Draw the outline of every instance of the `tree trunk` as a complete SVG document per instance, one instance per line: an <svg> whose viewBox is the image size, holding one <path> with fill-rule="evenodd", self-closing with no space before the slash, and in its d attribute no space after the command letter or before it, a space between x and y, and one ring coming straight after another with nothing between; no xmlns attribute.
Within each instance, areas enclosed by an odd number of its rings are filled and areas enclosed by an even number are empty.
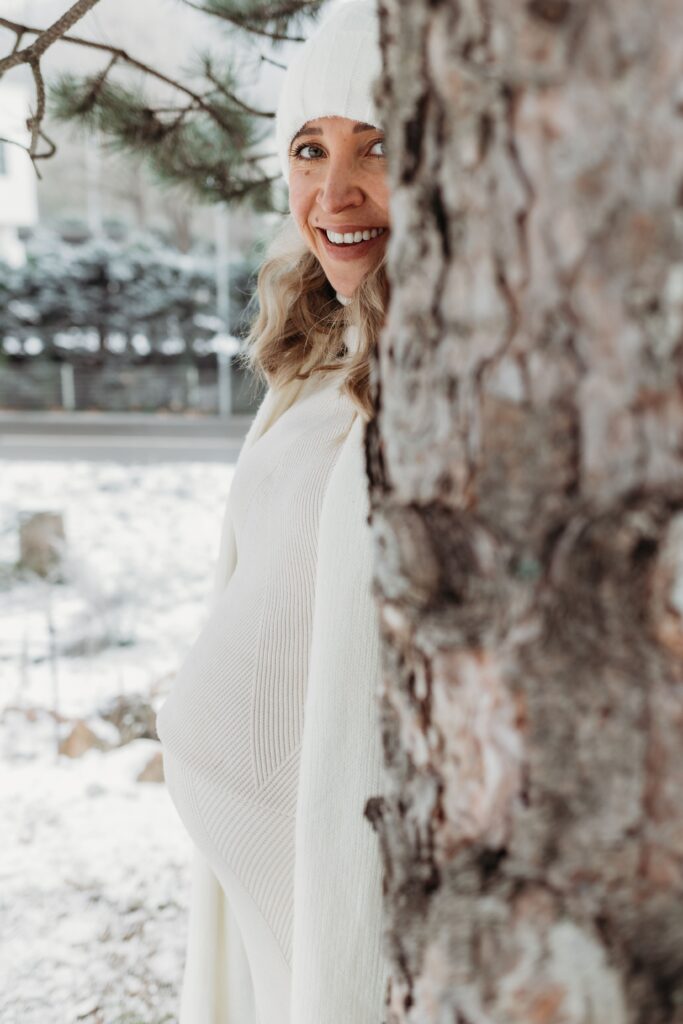
<svg viewBox="0 0 683 1024"><path fill-rule="evenodd" d="M378 87L390 156L392 234L389 242L390 310L371 375L379 412L366 433L377 593L383 630L384 683L379 699L389 790L367 805L385 860L386 939L392 966L388 1024L681 1024L683 1018L683 6L679 0L379 0L384 69Z"/></svg>

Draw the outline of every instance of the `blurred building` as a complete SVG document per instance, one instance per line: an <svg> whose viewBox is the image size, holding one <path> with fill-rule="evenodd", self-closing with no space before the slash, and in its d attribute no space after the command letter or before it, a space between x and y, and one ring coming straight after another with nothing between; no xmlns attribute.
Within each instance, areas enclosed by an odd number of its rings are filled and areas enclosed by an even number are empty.
<svg viewBox="0 0 683 1024"><path fill-rule="evenodd" d="M38 221L37 177L27 153L17 143L27 146L30 138L25 123L30 113L29 104L31 93L23 85L2 80L0 84L0 260L14 266L20 266L25 260L25 248L21 236L21 228L31 228Z"/></svg>

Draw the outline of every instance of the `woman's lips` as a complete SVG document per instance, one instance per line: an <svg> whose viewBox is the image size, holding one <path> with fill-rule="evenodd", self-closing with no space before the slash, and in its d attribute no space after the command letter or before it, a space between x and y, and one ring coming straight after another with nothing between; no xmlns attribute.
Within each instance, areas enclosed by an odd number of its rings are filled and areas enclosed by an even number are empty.
<svg viewBox="0 0 683 1024"><path fill-rule="evenodd" d="M321 236L324 248L335 258L346 261L356 259L366 254L375 246L388 236L388 229L381 234L367 240L351 245L335 244L329 241L324 229L316 228Z"/></svg>

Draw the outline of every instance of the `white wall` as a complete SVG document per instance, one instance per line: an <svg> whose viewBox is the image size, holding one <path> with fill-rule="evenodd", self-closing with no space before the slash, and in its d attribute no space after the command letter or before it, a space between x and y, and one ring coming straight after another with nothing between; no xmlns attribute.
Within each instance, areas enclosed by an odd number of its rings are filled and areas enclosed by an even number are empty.
<svg viewBox="0 0 683 1024"><path fill-rule="evenodd" d="M38 218L36 175L27 153L18 146L2 142L4 173L0 164L0 228L35 225ZM25 123L29 113L29 93L22 84L0 81L0 136L27 145L29 140Z"/></svg>

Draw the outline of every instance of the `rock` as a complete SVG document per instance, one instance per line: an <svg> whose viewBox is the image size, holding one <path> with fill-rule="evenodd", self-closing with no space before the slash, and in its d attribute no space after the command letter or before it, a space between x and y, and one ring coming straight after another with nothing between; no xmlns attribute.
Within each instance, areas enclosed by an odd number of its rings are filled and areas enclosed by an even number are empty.
<svg viewBox="0 0 683 1024"><path fill-rule="evenodd" d="M154 754L137 777L137 781L142 782L164 783L163 760L162 752L160 751Z"/></svg>
<svg viewBox="0 0 683 1024"><path fill-rule="evenodd" d="M139 694L131 694L117 697L98 711L100 717L112 723L118 729L120 736L120 746L138 739L151 739L158 740L156 729L156 712L150 703Z"/></svg>
<svg viewBox="0 0 683 1024"><path fill-rule="evenodd" d="M90 749L108 750L109 746L89 727L85 721L78 719L66 737L59 742L59 753L72 758L80 757Z"/></svg>
<svg viewBox="0 0 683 1024"><path fill-rule="evenodd" d="M89 726L108 750L121 747L120 736L117 728L110 722L102 719L96 716L91 716L88 721Z"/></svg>
<svg viewBox="0 0 683 1024"><path fill-rule="evenodd" d="M60 563L65 544L65 535L62 515L60 512L44 511L45 512L24 513L20 525L20 556L19 567L28 569L43 577L49 576Z"/></svg>

